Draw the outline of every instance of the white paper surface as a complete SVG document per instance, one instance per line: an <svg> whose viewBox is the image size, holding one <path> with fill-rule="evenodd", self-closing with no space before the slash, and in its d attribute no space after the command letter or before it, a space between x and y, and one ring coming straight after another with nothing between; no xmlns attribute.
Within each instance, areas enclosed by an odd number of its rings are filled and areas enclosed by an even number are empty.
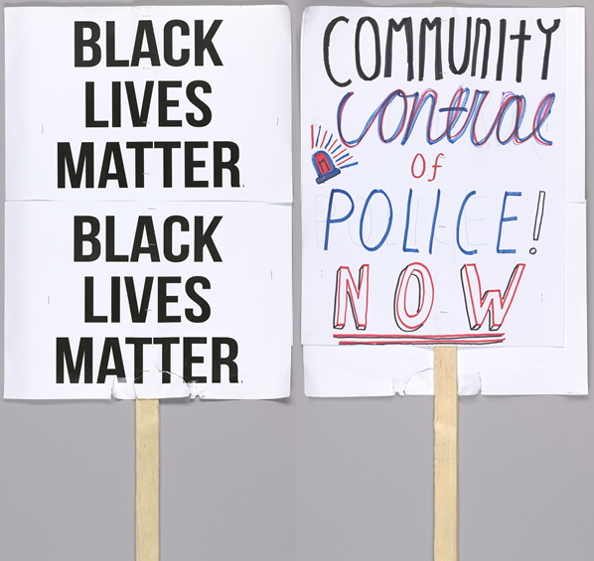
<svg viewBox="0 0 594 561"><path fill-rule="evenodd" d="M312 8L304 16L303 44L302 195L304 240L303 323L304 362L307 396L336 396L422 394L433 393L433 343L459 345L459 388L461 394L587 393L587 361L585 307L585 212L583 166L584 49L583 10L383 9ZM497 98L509 91L525 96L527 118L533 123L529 107L554 90L556 99L542 132L553 143L550 147L531 141L503 145L494 138L479 148L466 137L432 144L425 139L427 109L420 115L416 141L381 143L376 121L358 146L346 147L356 164L317 184L318 171L311 155L327 145L316 138L318 128L336 136L339 122L345 131L348 111L363 131L358 112L400 88L408 94L430 88L449 101L458 87L487 91ZM462 62L467 17L472 18L471 46L476 34L476 18L489 19L496 28L491 39L496 43L501 19L507 20L507 35L519 33L523 20L533 43L525 42L522 80L517 82L517 49L506 46L502 80L495 80L494 58L489 59L489 73L485 80L471 76L471 56L468 69L462 76L448 72L448 27L452 17L457 25L455 51L459 66ZM389 19L399 22L410 15L416 49L421 18L442 19L443 80L434 80L433 47L429 48L424 81L418 81L418 52L414 50L413 67L416 78L407 82L404 29L394 35L394 61L400 61L388 79L385 75L385 45ZM462 265L474 264L481 278L481 293L513 284L512 268L519 263L526 265L517 293L499 330L488 313L482 326L473 325L465 304L465 292L460 273ZM398 320L398 279L409 263L421 263L431 275L434 301L428 318L419 326L402 326ZM377 22L382 71L372 80L361 80L359 72L372 76L374 56L361 54L357 71L356 40L358 27L360 45L374 44L372 19ZM546 29L557 19L561 20L551 45L547 80L542 80L542 49L537 56L538 18ZM509 207L487 198L460 213L460 201L475 189L474 203L481 189L502 195L518 209L517 220L507 220ZM413 295L403 304L412 317L422 312L431 288L421 292L413 281ZM333 77L353 81L342 89L330 81L324 60L324 34L332 20L327 62ZM445 199L462 186L463 192L447 219ZM441 193L433 249L429 252L438 189ZM516 254L499 254L493 234L501 229L500 248L516 248ZM368 204L373 220L360 220L367 196L378 189ZM527 193L533 193L531 212L514 204L528 200ZM433 122L433 139L444 130L443 120ZM381 245L390 213L388 198L392 204L392 227ZM337 108L343 95L352 91L341 116ZM502 243L508 227L517 228L508 245ZM428 276L418 271L408 278L426 280ZM541 191L546 191L542 210L537 201ZM541 215L540 231L534 236L534 224ZM429 46L434 44L434 32L427 34ZM461 250L477 249L477 254L465 255ZM350 206L349 195L355 209L347 220ZM471 239L481 239L481 244L467 245ZM449 235L440 239L440 225ZM474 346L480 340L494 345Z"/></svg>
<svg viewBox="0 0 594 561"><path fill-rule="evenodd" d="M5 8L6 52L6 159L7 200L245 200L275 202L292 202L290 111L290 22L288 8L280 6L212 7L137 7L107 8ZM57 143L69 143L73 161L77 163L82 144L93 142L93 189L83 177L81 188L72 188L67 176L64 188L58 188ZM95 66L75 66L75 23L92 22L100 36L94 44L102 56ZM239 176L235 187L229 169L222 168L222 186L216 187L216 142L223 162L235 160L231 145L237 145ZM115 174L117 153L121 154L127 188L121 179L107 179L104 188L100 187L103 162ZM149 142L153 145L144 149L144 169L136 174L136 154L142 150L126 146L131 142ZM187 187L184 164L189 160L197 162L192 174L193 182L207 182L208 186ZM108 66L108 24L113 21L113 56L122 66ZM164 47L167 23L183 21L183 27L171 27L171 50ZM196 48L196 38L212 36L211 50ZM168 176L164 162L167 151L171 150L171 186L165 187ZM82 46L82 58L93 63L91 46ZM114 100L120 100L119 126L114 125ZM189 60L181 66L166 63L166 52L175 60ZM90 40L93 29L89 25L81 27L84 39ZM87 126L87 111L92 115L91 123L102 122L109 126ZM187 142L208 142L191 148L191 155L186 155ZM142 103L147 103L147 124L143 125ZM183 143L170 149L154 143ZM94 104L87 97L87 86L94 92ZM115 157L106 143L117 143ZM150 48L147 36L154 37L155 50ZM141 41L136 62L134 44ZM202 32L198 35L195 22L202 22ZM195 64L197 53L201 55L200 65ZM135 123L130 115L140 113ZM114 82L120 94L113 94ZM156 53L154 61L146 53Z"/></svg>
<svg viewBox="0 0 594 561"><path fill-rule="evenodd" d="M201 397L235 399L279 398L289 396L292 335L291 280L291 196L290 19L286 6L259 7L10 8L6 9L6 158L5 397L33 399Z"/></svg>
<svg viewBox="0 0 594 561"><path fill-rule="evenodd" d="M564 348L458 348L458 375L460 395L481 393L487 395L507 395L552 394L583 395L588 393L587 366L587 312L585 302L586 284L585 237L582 225L585 220L585 203L566 205L567 247L568 266L566 270L566 339ZM311 397L340 397L406 395L433 395L433 350L429 347L384 346L377 348L358 347L304 346L305 393Z"/></svg>
<svg viewBox="0 0 594 561"><path fill-rule="evenodd" d="M249 203L173 203L105 203L8 202L6 209L6 269L17 274L6 275L6 397L110 397L113 384L128 385L117 390L135 395L169 397L188 395L193 391L204 397L237 397L256 398L288 395L291 337L290 253L286 249L290 242L290 206ZM195 216L203 221L204 231L220 216L209 245L196 244ZM78 258L73 259L78 241L91 230L91 220L98 222L102 231L93 239L82 240ZM121 260L108 262L110 244L104 240L110 217L113 225L113 252ZM162 233L170 216L175 218L171 243ZM171 261L167 251L177 256L189 255L182 261ZM195 261L195 248L202 248L202 261ZM184 221L191 225L186 233L180 229ZM147 232L155 231L156 248ZM83 339L91 341L89 350L85 350ZM76 218L84 224L77 233ZM135 245L141 227L140 245ZM78 356L84 363L76 368ZM95 257L93 245L100 246Z"/></svg>

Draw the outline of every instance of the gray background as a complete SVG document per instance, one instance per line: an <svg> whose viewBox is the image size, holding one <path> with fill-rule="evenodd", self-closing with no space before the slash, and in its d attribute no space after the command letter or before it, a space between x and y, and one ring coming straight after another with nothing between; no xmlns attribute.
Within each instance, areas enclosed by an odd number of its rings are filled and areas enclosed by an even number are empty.
<svg viewBox="0 0 594 561"><path fill-rule="evenodd" d="M303 396L299 313L295 314L292 397L274 402L162 402L161 410L161 557L163 561L335 561L432 560L433 518L433 399L414 397L313 400ZM547 561L591 559L594 554L594 406L593 397L473 397L460 399L459 437L460 561ZM33 402L0 400L0 559L12 561L134 560L134 402ZM299 201L298 80L300 21L306 1L289 0L293 21L294 182L295 200ZM300 306L300 213L295 205L294 276L295 311ZM504 2L455 2L459 6L570 6L559 0L508 0ZM587 110L587 190L591 193L592 113ZM593 12L586 11L587 62L592 60ZM587 72L586 97L591 97L594 72ZM404 5L408 3L376 1L366 5ZM589 262L594 245L590 236ZM110 5L130 5L116 0Z"/></svg>

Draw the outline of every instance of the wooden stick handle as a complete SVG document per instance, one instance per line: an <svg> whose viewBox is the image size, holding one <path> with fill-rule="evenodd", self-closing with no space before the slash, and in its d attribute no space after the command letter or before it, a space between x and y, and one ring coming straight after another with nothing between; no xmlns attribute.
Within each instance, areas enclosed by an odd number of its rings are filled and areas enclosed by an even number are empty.
<svg viewBox="0 0 594 561"><path fill-rule="evenodd" d="M456 346L437 346L435 350L434 360L435 386L434 446L435 450L434 525L434 561L458 561L458 501L457 478L458 456L457 446L458 396Z"/></svg>
<svg viewBox="0 0 594 561"><path fill-rule="evenodd" d="M136 403L136 561L159 561L160 554L159 533L159 435L160 431L159 408L159 401L154 399L141 400L137 398Z"/></svg>

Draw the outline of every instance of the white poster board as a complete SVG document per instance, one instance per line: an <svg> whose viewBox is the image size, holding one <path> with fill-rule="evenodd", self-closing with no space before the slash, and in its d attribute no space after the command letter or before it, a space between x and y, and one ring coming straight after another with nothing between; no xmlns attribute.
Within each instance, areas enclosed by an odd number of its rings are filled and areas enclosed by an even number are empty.
<svg viewBox="0 0 594 561"><path fill-rule="evenodd" d="M277 398L289 395L292 334L291 289L291 236L290 17L286 6L255 7L11 8L6 8L6 208L5 398L157 398L191 396L210 398Z"/></svg>
<svg viewBox="0 0 594 561"><path fill-rule="evenodd" d="M303 339L306 394L314 396L349 395L382 395L432 392L432 346L447 344L459 346L460 391L464 393L587 393L585 301L585 211L583 166L584 50L582 9L314 8L304 14L302 45L302 93Z"/></svg>

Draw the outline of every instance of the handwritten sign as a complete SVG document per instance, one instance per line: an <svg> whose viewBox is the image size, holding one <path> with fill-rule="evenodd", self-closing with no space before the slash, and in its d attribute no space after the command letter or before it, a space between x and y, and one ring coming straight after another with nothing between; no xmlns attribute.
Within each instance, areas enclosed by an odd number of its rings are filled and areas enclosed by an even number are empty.
<svg viewBox="0 0 594 561"><path fill-rule="evenodd" d="M564 68L565 38L562 20L553 12L512 12L504 17L495 11L437 10L391 10L366 13L354 11L307 26L304 38L304 221L310 228L305 239L306 293L305 342L351 344L457 344L563 345ZM325 311L328 322L319 322L314 318Z"/></svg>
<svg viewBox="0 0 594 561"><path fill-rule="evenodd" d="M447 345L493 347L565 347L566 232L565 213L568 142L567 133L575 123L567 120L568 15L564 9L521 10L430 8L311 8L304 19L302 75L303 343L310 356L328 346L359 349L348 354L369 361L370 353L363 348ZM306 378L313 379L323 363L306 360Z"/></svg>
<svg viewBox="0 0 594 561"><path fill-rule="evenodd" d="M280 397L288 395L291 351L290 204L291 200L290 57L289 11L281 7L135 8L10 8L6 10L7 123L6 288L5 398L176 397L185 395L236 398Z"/></svg>

